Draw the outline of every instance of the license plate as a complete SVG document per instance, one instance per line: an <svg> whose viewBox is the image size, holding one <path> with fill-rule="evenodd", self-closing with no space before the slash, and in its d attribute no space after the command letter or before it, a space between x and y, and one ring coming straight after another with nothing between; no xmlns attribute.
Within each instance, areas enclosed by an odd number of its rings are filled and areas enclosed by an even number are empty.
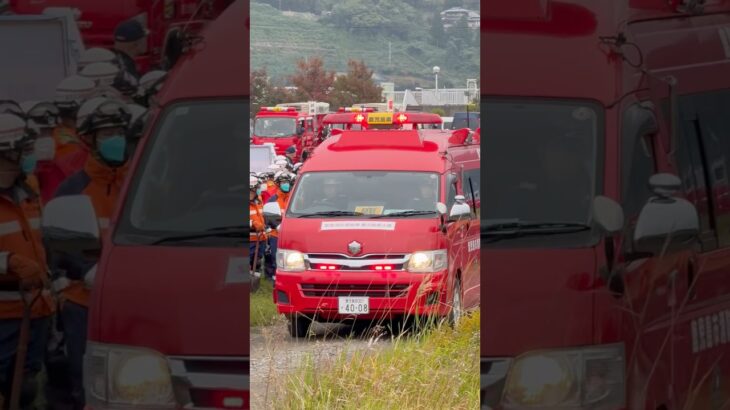
<svg viewBox="0 0 730 410"><path fill-rule="evenodd" d="M357 315L369 313L369 297L339 297L338 300L339 310L339 314Z"/></svg>
<svg viewBox="0 0 730 410"><path fill-rule="evenodd" d="M368 113L367 120L368 124L374 125L391 124L393 123L393 117L392 113Z"/></svg>

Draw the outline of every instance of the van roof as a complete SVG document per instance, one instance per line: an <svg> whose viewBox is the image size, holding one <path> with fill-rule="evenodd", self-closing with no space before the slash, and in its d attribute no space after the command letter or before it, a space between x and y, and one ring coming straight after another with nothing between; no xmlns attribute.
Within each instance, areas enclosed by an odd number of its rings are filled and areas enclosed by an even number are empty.
<svg viewBox="0 0 730 410"><path fill-rule="evenodd" d="M203 39L193 49L180 59L169 75L159 95L160 105L166 105L176 100L183 99L226 97L235 97L246 98L249 94L249 51L248 42L250 21L247 1L237 0L232 4L215 20L208 25L202 32ZM242 16L247 17L242 25Z"/></svg>
<svg viewBox="0 0 730 410"><path fill-rule="evenodd" d="M312 156L304 165L302 172L348 170L358 171L369 170L444 172L447 166L446 157L442 154L453 147L465 147L461 145L450 145L449 140L454 131L445 130L371 130L369 131L344 131L336 133L315 149ZM474 149L478 148L478 144L473 144Z"/></svg>

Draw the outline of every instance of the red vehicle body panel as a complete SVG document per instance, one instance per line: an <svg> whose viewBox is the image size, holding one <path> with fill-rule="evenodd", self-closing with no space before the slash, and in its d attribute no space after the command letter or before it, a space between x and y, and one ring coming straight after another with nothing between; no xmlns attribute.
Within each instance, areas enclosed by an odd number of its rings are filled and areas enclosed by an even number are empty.
<svg viewBox="0 0 730 410"><path fill-rule="evenodd" d="M311 138L313 134L312 130L305 130L305 133L301 137L296 135L277 137L273 137L257 136L254 131L252 142L255 145L260 145L266 143L273 143L277 155L284 155L287 148L293 145L297 146L297 154L295 158L298 159L302 151L301 141L306 138ZM262 111L257 113L255 119L266 118L291 118L298 122L301 118L307 117L303 114L298 112L270 112Z"/></svg>
<svg viewBox="0 0 730 410"><path fill-rule="evenodd" d="M278 248L299 251L306 254L321 254L344 253L349 242L356 240L362 244L362 254L408 254L422 250L448 249L450 264L446 270L427 274L402 271L380 272L373 270L345 271L341 270L325 271L317 270L316 265L304 272L288 272L277 270L274 293L278 311L288 315L296 313L311 315L316 312L318 320L335 321L353 317L338 314L337 297L305 295L302 286L313 286L324 289L333 289L344 286L337 291L345 292L348 286L365 286L371 291L370 314L358 315L358 319L391 318L414 313L441 316L448 315L455 277L459 276L462 282L463 304L465 308L476 308L479 304L478 252L474 249L467 252L467 241L476 241L478 228L477 221L449 223L447 235L440 234L438 217L425 219L383 218L378 221L396 221L397 231L357 230L338 230L322 232L319 226L324 221L340 221L344 219L292 218L284 217L279 236ZM468 169L478 169L477 145L449 146L448 141L451 132L435 131L421 131L423 145L419 148L413 146L414 141L405 139L403 133L418 135L415 131L354 131L332 136L320 145L301 169L301 175L316 172L385 170L390 171L432 172L441 174L439 199L444 202L446 191L444 174L461 166ZM406 285L402 297L385 298L377 289L394 285ZM426 304L427 295L437 292L439 303ZM286 293L290 303L280 303L279 292ZM442 151L451 151L451 156L442 156ZM295 185L293 195L297 195Z"/></svg>
<svg viewBox="0 0 730 410"><path fill-rule="evenodd" d="M707 409L730 398L730 363L727 344L715 342L713 347L700 352L692 350L699 337L695 326L706 317L722 321L730 303L730 249L721 247L709 252L691 252L659 260L643 259L625 265L625 294L619 298L611 294L599 273L607 265L604 240L592 247L581 249L482 247L482 270L481 349L483 365L483 398L492 408L499 408L508 369L496 366L498 359L512 359L533 351L622 343L625 348L626 408L637 409ZM723 44L722 27L730 26L730 1L707 2L704 16L687 17L676 13L668 2L655 0L563 0L527 2L536 7L520 9L510 2L487 0L481 26L482 74L482 102L497 97L582 99L599 103L605 110L602 194L621 202L623 161L620 154L624 110L640 101L653 101L659 130L655 143L656 171L680 175L669 146L668 119L661 107L669 95L668 86L660 81L649 81L640 71L625 63L599 40L599 36L614 36L623 31L628 41L641 49L645 66L658 77L676 76L679 96L730 88L730 63ZM728 215L721 201L715 215ZM707 216L707 210L699 207L700 216ZM626 56L636 62L628 47ZM699 194L690 201L702 202ZM489 123L482 124L489 136ZM676 283L669 280L675 270Z"/></svg>
<svg viewBox="0 0 730 410"><path fill-rule="evenodd" d="M114 30L119 23L143 13L147 14L147 27L150 32L148 39L148 53L137 58L138 68L143 72L160 63L167 35L171 28L193 21L189 26L189 30L198 30L208 22L214 20L233 0L215 0L198 10L198 0L123 0L107 1L85 0L10 0L10 7L13 12L20 14L38 14L48 7L75 7L81 12L78 22L79 28L86 48L96 47L111 48L114 44Z"/></svg>
<svg viewBox="0 0 730 410"><path fill-rule="evenodd" d="M249 358L249 283L224 283L232 258L248 259L247 247L209 247L123 246L112 243L113 232L123 207L119 205L105 240L90 306L88 341L100 343L144 347L168 356L231 358ZM159 95L162 109L177 101L208 99L237 99L248 101L248 77L239 75L248 71L249 8L247 2L239 0L204 31L206 45L186 55L172 71ZM120 205L125 203L134 174L140 162L141 155L136 155L130 167L130 174L120 196ZM150 117L151 124L140 143L138 152L143 152L159 118L159 108ZM248 386L235 386L237 390L248 396Z"/></svg>

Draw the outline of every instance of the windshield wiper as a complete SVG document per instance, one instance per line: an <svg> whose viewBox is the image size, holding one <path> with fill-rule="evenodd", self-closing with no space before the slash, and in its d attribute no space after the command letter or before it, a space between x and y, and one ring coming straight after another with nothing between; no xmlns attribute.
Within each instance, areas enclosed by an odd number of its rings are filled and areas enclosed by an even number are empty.
<svg viewBox="0 0 730 410"><path fill-rule="evenodd" d="M228 226L211 228L202 232L164 237L154 241L150 245L156 245L166 243L179 242L189 240L213 237L247 238L249 234L249 226L238 225L236 226Z"/></svg>
<svg viewBox="0 0 730 410"><path fill-rule="evenodd" d="M360 216L364 214L362 212L340 211L321 211L323 212L318 212L305 214L297 215L297 217L304 218L310 217L329 216Z"/></svg>
<svg viewBox="0 0 730 410"><path fill-rule="evenodd" d="M485 224L481 226L481 237L488 238L486 242L494 242L505 239L509 239L530 236L543 236L582 232L593 229L589 225L581 223L569 222L537 222L513 220L515 221L502 221Z"/></svg>
<svg viewBox="0 0 730 410"><path fill-rule="evenodd" d="M378 218L401 217L405 216L424 215L436 214L437 211L413 210L406 210L408 211L393 212L393 213L371 216L372 219Z"/></svg>

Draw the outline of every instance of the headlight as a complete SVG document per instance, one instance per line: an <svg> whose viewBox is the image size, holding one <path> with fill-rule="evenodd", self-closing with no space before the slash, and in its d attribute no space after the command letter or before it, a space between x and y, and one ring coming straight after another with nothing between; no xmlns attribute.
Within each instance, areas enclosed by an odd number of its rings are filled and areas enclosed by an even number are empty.
<svg viewBox="0 0 730 410"><path fill-rule="evenodd" d="M584 409L615 408L623 406L625 400L624 367L625 363L623 345L608 345L581 349L548 351L526 354L516 359L509 370L504 391L503 404L505 408L539 408L543 409L573 407L579 407Z"/></svg>
<svg viewBox="0 0 730 410"><path fill-rule="evenodd" d="M438 271L446 268L448 264L447 251L445 250L438 250L436 251L432 251L416 252L410 255L407 265L407 270L411 272L425 273Z"/></svg>
<svg viewBox="0 0 730 410"><path fill-rule="evenodd" d="M111 404L144 406L154 408L171 408L175 407L175 401L169 368L166 359L158 353L147 349L93 343L89 343L85 357L84 376L84 383L88 396L93 400L89 405Z"/></svg>
<svg viewBox="0 0 730 410"><path fill-rule="evenodd" d="M301 252L292 250L278 249L276 257L277 259L277 268L283 271L301 271L305 270L305 263L304 256Z"/></svg>

